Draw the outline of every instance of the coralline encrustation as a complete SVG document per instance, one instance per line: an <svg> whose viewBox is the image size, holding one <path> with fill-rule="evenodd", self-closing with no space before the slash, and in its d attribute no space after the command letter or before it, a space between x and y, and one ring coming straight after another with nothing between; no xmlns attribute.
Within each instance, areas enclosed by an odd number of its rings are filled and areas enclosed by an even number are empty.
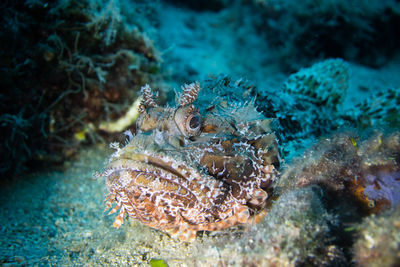
<svg viewBox="0 0 400 267"><path fill-rule="evenodd" d="M328 59L302 69L288 77L281 89L275 92L271 90L258 90L258 95L256 101L257 105L266 117L276 118L279 123L277 129L277 133L280 138L282 153L284 157L288 160L313 142L322 135L328 134L342 126L349 121L349 116L345 116L342 106L349 84L349 77L350 75L349 64L341 59ZM352 118L351 123L354 123Z"/></svg>
<svg viewBox="0 0 400 267"><path fill-rule="evenodd" d="M400 208L398 207L389 212L385 212L379 216L374 215L366 218L359 226L360 229L353 247L354 255L354 260L357 266L379 267L384 266L398 266L400 261Z"/></svg>
<svg viewBox="0 0 400 267"><path fill-rule="evenodd" d="M344 133L333 135L332 137L322 140L313 147L284 172L280 181L281 187L301 187L316 184L327 190L338 194L337 199L343 194L359 203L361 208L369 213L375 213L394 208L400 206L400 132L395 132L386 136L381 133L376 133L368 139L363 141L354 133Z"/></svg>

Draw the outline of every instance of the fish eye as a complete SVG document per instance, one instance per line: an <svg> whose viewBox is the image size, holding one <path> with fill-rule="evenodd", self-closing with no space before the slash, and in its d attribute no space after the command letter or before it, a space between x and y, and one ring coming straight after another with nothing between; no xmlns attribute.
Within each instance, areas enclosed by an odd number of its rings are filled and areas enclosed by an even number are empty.
<svg viewBox="0 0 400 267"><path fill-rule="evenodd" d="M192 106L185 106L183 107L179 107L176 111L174 115L174 120L180 131L185 137L191 137L196 136L200 134L201 124L202 124L201 117L200 113Z"/></svg>
<svg viewBox="0 0 400 267"><path fill-rule="evenodd" d="M196 113L194 114L190 114L186 119L186 130L190 133L198 134L196 133L200 130L201 122L200 114Z"/></svg>

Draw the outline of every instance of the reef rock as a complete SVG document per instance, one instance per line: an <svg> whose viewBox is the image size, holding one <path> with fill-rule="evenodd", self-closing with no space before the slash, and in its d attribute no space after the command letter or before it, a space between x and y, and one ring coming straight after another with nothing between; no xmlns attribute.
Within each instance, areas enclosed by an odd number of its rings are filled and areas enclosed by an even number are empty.
<svg viewBox="0 0 400 267"><path fill-rule="evenodd" d="M386 212L379 216L371 216L365 219L363 223L360 226L361 230L358 235L358 238L354 246L354 253L356 266L368 266L372 267L387 266L399 266L400 260L400 209L398 208L390 212Z"/></svg>
<svg viewBox="0 0 400 267"><path fill-rule="evenodd" d="M360 141L356 134L348 133L337 134L329 138L322 140L314 146L299 160L286 169L279 182L281 187L298 187L318 184L323 188L333 192L350 196L360 205L360 207L369 213L375 213L379 212L400 206L400 133L396 132L386 136L381 133L377 133L364 141Z"/></svg>

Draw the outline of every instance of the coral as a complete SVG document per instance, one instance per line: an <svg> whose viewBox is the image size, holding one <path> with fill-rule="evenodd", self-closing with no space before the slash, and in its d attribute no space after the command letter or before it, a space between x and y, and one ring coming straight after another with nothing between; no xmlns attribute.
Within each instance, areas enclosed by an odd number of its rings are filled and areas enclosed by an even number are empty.
<svg viewBox="0 0 400 267"><path fill-rule="evenodd" d="M110 46L116 40L117 36L117 32L120 24L122 20L120 8L118 0L109 0L109 2L105 4L103 9L98 12L95 12L89 15L93 16L92 17L89 23L86 25L88 29L94 31L94 37L104 42L105 46Z"/></svg>
<svg viewBox="0 0 400 267"><path fill-rule="evenodd" d="M323 0L319 1L311 0L303 1L300 5L297 1L289 0L279 0L267 1L253 0L254 8L254 23L261 33L265 35L270 45L278 50L283 67L287 70L292 70L307 64L312 60L330 57L340 57L350 61L357 61L367 65L378 66L389 60L396 53L400 40L399 30L393 25L398 25L400 18L400 6L398 2L393 0L377 1L339 1Z"/></svg>
<svg viewBox="0 0 400 267"><path fill-rule="evenodd" d="M359 182L364 186L364 198L368 200L371 205L378 210L395 207L400 205L400 132L395 132L387 136L386 136L381 133L377 133L367 141L361 144L359 151L363 159L363 166L362 170L365 178Z"/></svg>
<svg viewBox="0 0 400 267"><path fill-rule="evenodd" d="M353 109L349 111L350 115L354 117L358 127L363 129L371 127L382 127L392 129L398 129L400 126L400 88L395 88L380 92L359 104Z"/></svg>
<svg viewBox="0 0 400 267"><path fill-rule="evenodd" d="M115 132L120 132L126 129L130 126L134 124L137 119L139 115L138 109L140 104L141 100L140 98L137 98L132 104L123 116L114 121L106 121L99 123L99 126L98 126L100 130L112 133Z"/></svg>
<svg viewBox="0 0 400 267"><path fill-rule="evenodd" d="M383 201L387 202L389 206L400 206L400 170L388 170L384 168L383 170L379 170L376 174L367 174L365 180L366 180L365 184L364 193L365 197L370 200Z"/></svg>
<svg viewBox="0 0 400 267"><path fill-rule="evenodd" d="M400 205L399 197L400 191L400 133L396 132L385 137L382 133L377 133L365 141L358 143L358 137L353 134L339 134L326 139L322 140L313 147L296 163L286 170L279 182L281 187L288 187L307 186L313 184L317 184L326 189L335 192L336 195L344 194L353 198L363 209L369 213L374 213L379 212L396 207Z"/></svg>
<svg viewBox="0 0 400 267"><path fill-rule="evenodd" d="M2 8L0 39L4 41L0 45L1 68L0 73L3 87L8 90L2 93L1 117L2 139L0 146L1 152L2 172L12 175L31 166L38 166L43 162L61 162L66 155L74 154L79 144L97 142L102 140L98 126L103 122L115 120L125 112L138 94L141 85L147 82L157 82L160 63L158 52L147 35L139 29L140 24L132 25L125 22L124 10L120 9L118 0L79 1L69 0L47 3L39 0L22 3L6 2ZM137 13L137 20L144 21L149 20L143 13Z"/></svg>
<svg viewBox="0 0 400 267"><path fill-rule="evenodd" d="M348 63L340 59L328 59L301 70L289 76L279 91L265 90L257 90L256 104L261 112L266 116L277 120L277 134L281 142L282 154L287 161L300 153L322 136L327 136L341 129L354 128L362 130L383 128L392 131L398 129L399 125L400 111L399 107L400 99L399 89L390 89L384 92L379 92L368 99L350 108L345 108L343 104L349 84L350 71Z"/></svg>
<svg viewBox="0 0 400 267"><path fill-rule="evenodd" d="M329 59L313 65L289 76L289 77L278 92L270 91L263 91L259 90L259 94L256 99L256 103L259 108L267 117L276 118L279 123L279 130L278 135L282 144L283 155L288 159L298 153L317 138L336 130L346 122L342 115L341 106L349 84L349 67L347 63L340 59Z"/></svg>
<svg viewBox="0 0 400 267"><path fill-rule="evenodd" d="M360 228L356 226L362 219L371 214L378 214L400 208L400 180L400 133L387 134L386 136L381 133L376 133L368 139L364 141L354 133L345 132L322 139L300 156L282 168L281 177L277 181L274 189L276 194L301 187L313 187L321 193L323 203L328 212L335 215L336 222L331 225L330 229L334 234L334 245L340 246L346 258L352 257L352 248L357 232Z"/></svg>
<svg viewBox="0 0 400 267"><path fill-rule="evenodd" d="M379 216L372 216L365 219L362 224L359 225L360 230L358 234L358 237L354 245L354 254L356 266L368 266L372 267L389 266L397 266L400 262L400 208L398 207L393 211L387 212Z"/></svg>
<svg viewBox="0 0 400 267"><path fill-rule="evenodd" d="M230 266L303 266L339 265L344 264L345 260L343 255L340 251L334 244L330 243L329 225L335 219L327 213L319 199L319 194L308 187L307 189L298 189L288 192L283 193L280 198L276 200L260 224L252 226L244 232L242 236L237 236L233 235L216 239L217 247L211 247L202 252L203 255L218 255L218 257L206 257L198 260L202 265L213 266L218 262L223 265Z"/></svg>
<svg viewBox="0 0 400 267"><path fill-rule="evenodd" d="M337 111L338 106L342 103L346 94L349 83L349 65L341 59L330 59L317 63L308 68L305 68L300 70L294 74L291 74L283 86L283 91L291 95L294 95L302 101L314 103L313 104L317 107L323 106L329 108L333 111Z"/></svg>

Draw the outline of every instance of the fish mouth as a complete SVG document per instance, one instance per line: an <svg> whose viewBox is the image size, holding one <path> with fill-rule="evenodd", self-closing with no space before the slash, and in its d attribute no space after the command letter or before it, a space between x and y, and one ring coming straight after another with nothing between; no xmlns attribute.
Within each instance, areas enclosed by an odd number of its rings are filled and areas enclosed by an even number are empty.
<svg viewBox="0 0 400 267"><path fill-rule="evenodd" d="M186 167L182 164L180 164L174 168L174 164L173 161L167 161L163 159L160 157L156 157L143 154L136 154L131 158L145 164L147 164L154 167L155 168L171 173L183 179L187 179L188 175L188 172ZM190 172L189 175L190 177Z"/></svg>
<svg viewBox="0 0 400 267"><path fill-rule="evenodd" d="M140 153L130 154L128 155L119 157L114 159L109 165L109 167L105 174L107 187L110 192L116 189L127 188L127 186L132 185L149 188L158 191L168 191L182 189L182 191L187 191L191 181L194 179L199 178L199 174L193 169L189 167L182 162L179 162L172 158L165 156L157 156Z"/></svg>
<svg viewBox="0 0 400 267"><path fill-rule="evenodd" d="M143 166L144 170L146 166L156 169L169 173L174 174L174 175L183 179L186 179L190 173L187 167L182 163L177 163L176 160L165 157L159 157L142 154L136 153L138 154L130 154L128 158L123 157L113 162L112 161L112 165L117 165L121 164L121 166L128 166L126 167L138 165L138 167Z"/></svg>
<svg viewBox="0 0 400 267"><path fill-rule="evenodd" d="M113 225L118 228L123 223L124 213L153 228L176 232L176 236L183 240L193 239L197 231L206 231L220 230L235 225L248 222L250 215L249 208L228 197L227 191L222 189L222 182L212 179L207 179L196 169L187 165L183 162L164 155L151 155L140 153L129 153L129 155L122 155L113 159L109 166L109 174L106 179L110 185L106 206L110 208L115 201L117 203L110 213L114 213L120 208L120 212ZM227 208L219 210L219 206L228 198L228 202L223 204Z"/></svg>

